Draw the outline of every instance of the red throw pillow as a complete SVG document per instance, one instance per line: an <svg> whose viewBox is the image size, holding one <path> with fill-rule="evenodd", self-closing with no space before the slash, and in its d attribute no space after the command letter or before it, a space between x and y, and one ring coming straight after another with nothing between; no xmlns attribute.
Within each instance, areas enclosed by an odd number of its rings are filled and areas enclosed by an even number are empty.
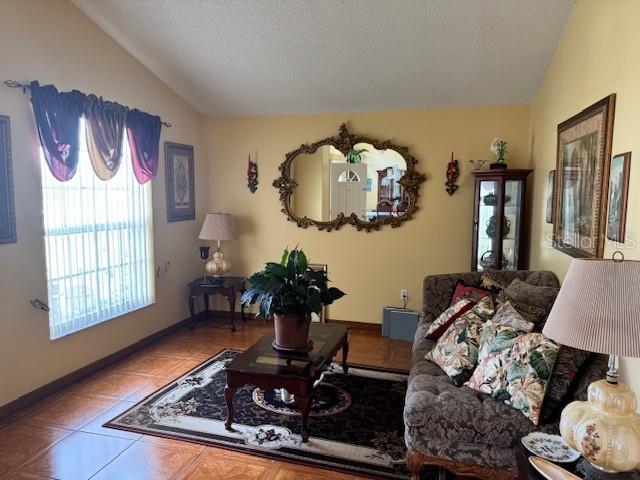
<svg viewBox="0 0 640 480"><path fill-rule="evenodd" d="M468 298L477 302L478 301L487 296L493 297L495 293L493 291L477 287L470 286L461 281L459 281L456 286L455 290L450 301L450 305L454 304L459 300L463 298Z"/></svg>

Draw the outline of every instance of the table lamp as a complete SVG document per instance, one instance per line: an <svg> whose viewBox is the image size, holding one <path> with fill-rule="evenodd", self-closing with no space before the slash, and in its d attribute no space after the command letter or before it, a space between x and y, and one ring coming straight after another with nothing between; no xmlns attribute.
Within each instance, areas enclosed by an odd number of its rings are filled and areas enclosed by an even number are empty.
<svg viewBox="0 0 640 480"><path fill-rule="evenodd" d="M575 259L571 264L543 331L546 336L563 345L593 352L610 355L606 378L589 384L587 402L575 401L566 406L561 415L560 432L565 441L573 448L579 451L589 463L582 465L587 478L611 478L606 474L630 472L640 466L640 417L636 412L637 407L636 396L630 388L619 381L619 357L640 357L640 261L624 261L621 253L617 251L612 260L601 260ZM622 474L614 478L631 478L629 474Z"/></svg>
<svg viewBox="0 0 640 480"><path fill-rule="evenodd" d="M199 239L204 240L217 240L217 247L205 265L205 270L207 274L217 277L222 275L230 270L231 264L224 258L224 254L221 250L221 240L232 240L237 238L237 232L235 222L231 214L221 213L208 213L205 220L199 235Z"/></svg>

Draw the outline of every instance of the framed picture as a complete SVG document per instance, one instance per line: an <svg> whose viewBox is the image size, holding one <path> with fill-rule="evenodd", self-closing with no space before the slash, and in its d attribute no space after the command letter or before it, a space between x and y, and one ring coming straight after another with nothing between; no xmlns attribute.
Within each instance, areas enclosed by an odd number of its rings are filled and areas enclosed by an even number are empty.
<svg viewBox="0 0 640 480"><path fill-rule="evenodd" d="M165 142L166 191L167 207L167 221L171 222L195 219L196 208L195 203L194 162L194 151L192 146L168 142Z"/></svg>
<svg viewBox="0 0 640 480"><path fill-rule="evenodd" d="M630 170L631 152L615 155L611 161L609 180L607 232L607 239L621 243L625 243L626 217Z"/></svg>
<svg viewBox="0 0 640 480"><path fill-rule="evenodd" d="M555 170L551 170L553 171L548 172L547 180L546 203L546 223L553 224L553 215L555 199L554 195L555 193Z"/></svg>
<svg viewBox="0 0 640 480"><path fill-rule="evenodd" d="M553 247L574 257L601 258L603 254L606 218L606 205L615 101L615 94L612 94L558 125L557 139L556 194L556 204L553 213Z"/></svg>
<svg viewBox="0 0 640 480"><path fill-rule="evenodd" d="M14 205L11 150L10 120L8 116L0 115L0 244L11 243L17 242Z"/></svg>

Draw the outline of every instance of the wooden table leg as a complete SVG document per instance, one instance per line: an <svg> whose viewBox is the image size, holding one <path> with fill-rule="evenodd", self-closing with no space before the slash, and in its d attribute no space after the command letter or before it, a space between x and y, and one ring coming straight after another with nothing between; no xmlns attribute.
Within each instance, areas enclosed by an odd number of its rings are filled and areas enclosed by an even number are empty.
<svg viewBox="0 0 640 480"><path fill-rule="evenodd" d="M192 330L195 328L196 323L195 308L195 304L196 296L192 295L190 295L188 299L188 301L190 313L191 320L189 324L189 329Z"/></svg>
<svg viewBox="0 0 640 480"><path fill-rule="evenodd" d="M235 293L226 298L228 299L229 307L231 314L230 327L232 332L235 332L236 329L235 324L235 318L236 314L235 307L235 303L236 298Z"/></svg>
<svg viewBox="0 0 640 480"><path fill-rule="evenodd" d="M348 374L348 366L347 359L349 350L349 346L348 337L345 336L345 337L342 348L343 358L342 362L342 366L344 374Z"/></svg>
<svg viewBox="0 0 640 480"><path fill-rule="evenodd" d="M311 400L310 397L305 397L295 396L295 400L296 404L300 410L302 419L301 432L303 444L308 442L308 421L310 410L310 404Z"/></svg>
<svg viewBox="0 0 640 480"><path fill-rule="evenodd" d="M209 294L205 293L203 295L204 299L204 303L206 319L208 324L210 323L209 304L210 306L209 299Z"/></svg>
<svg viewBox="0 0 640 480"><path fill-rule="evenodd" d="M228 411L228 416L225 425L226 430L231 431L235 431L232 429L232 425L234 414L233 397L237 389L226 384L224 392L225 401Z"/></svg>

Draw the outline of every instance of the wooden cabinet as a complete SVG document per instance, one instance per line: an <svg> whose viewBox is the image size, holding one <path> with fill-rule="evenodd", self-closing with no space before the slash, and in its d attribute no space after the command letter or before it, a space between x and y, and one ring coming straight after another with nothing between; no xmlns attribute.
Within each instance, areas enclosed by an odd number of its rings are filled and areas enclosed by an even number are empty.
<svg viewBox="0 0 640 480"><path fill-rule="evenodd" d="M526 186L528 174L533 170L513 169L503 170L477 170L472 172L475 178L473 227L471 271L491 269L506 270L517 270L525 268L525 257L524 252L526 245L525 231L526 227L525 220Z"/></svg>

